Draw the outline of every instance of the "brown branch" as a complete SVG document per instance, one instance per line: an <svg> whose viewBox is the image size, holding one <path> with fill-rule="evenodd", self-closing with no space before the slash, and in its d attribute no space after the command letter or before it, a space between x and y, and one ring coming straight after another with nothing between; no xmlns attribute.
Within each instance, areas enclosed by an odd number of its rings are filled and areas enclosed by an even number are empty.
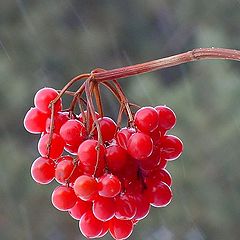
<svg viewBox="0 0 240 240"><path fill-rule="evenodd" d="M238 50L227 49L219 48L201 48L197 49L194 49L190 51L172 56L151 61L145 63L128 66L116 69L102 71L93 73L95 80L100 81L104 81L116 79L124 78L153 71L178 65L199 60L212 59L216 59L231 60L240 61L240 51Z"/></svg>

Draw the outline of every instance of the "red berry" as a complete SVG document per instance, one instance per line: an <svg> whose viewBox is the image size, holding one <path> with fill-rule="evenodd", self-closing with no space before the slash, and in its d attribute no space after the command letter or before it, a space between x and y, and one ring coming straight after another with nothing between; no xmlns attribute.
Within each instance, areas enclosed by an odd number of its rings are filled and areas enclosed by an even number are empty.
<svg viewBox="0 0 240 240"><path fill-rule="evenodd" d="M159 121L158 126L162 133L163 131L163 134L166 130L170 130L171 129L175 126L176 122L176 116L174 112L169 107L165 106L159 106L155 107L155 108L158 113L159 119Z"/></svg>
<svg viewBox="0 0 240 240"><path fill-rule="evenodd" d="M131 220L121 220L114 218L111 221L110 219L109 227L109 231L113 238L117 240L123 240L128 238L131 234L133 230L133 224Z"/></svg>
<svg viewBox="0 0 240 240"><path fill-rule="evenodd" d="M77 198L72 188L65 186L60 186L56 188L55 189L52 194L52 202L54 206L55 207L59 210L62 211L66 211L72 208L75 204L77 200Z"/></svg>
<svg viewBox="0 0 240 240"><path fill-rule="evenodd" d="M51 112L50 103L58 96L58 92L55 89L51 88L42 88L35 94L34 101L35 106L40 110L46 113L50 113ZM62 107L62 103L61 99L59 99L54 106L54 111L55 113L61 111Z"/></svg>
<svg viewBox="0 0 240 240"><path fill-rule="evenodd" d="M98 219L102 221L107 221L113 218L113 217L115 213L115 202L113 198L99 197L94 201L93 206L93 208L92 208L94 216Z"/></svg>
<svg viewBox="0 0 240 240"><path fill-rule="evenodd" d="M108 168L112 173L115 173L121 171L127 164L127 162L129 158L127 151L118 145L110 145L110 146L106 148L106 160Z"/></svg>
<svg viewBox="0 0 240 240"><path fill-rule="evenodd" d="M64 149L64 142L60 135L54 133L52 136L51 142L49 150L48 150L48 146L50 134L46 134L41 137L38 143L38 150L42 157L48 156L48 152L49 152L49 157L52 159L56 159L61 156L62 153Z"/></svg>
<svg viewBox="0 0 240 240"><path fill-rule="evenodd" d="M80 121L74 119L70 119L72 120L69 120L63 124L60 130L60 134L66 144L71 145L79 146L80 144L81 143L82 143L86 136L86 130L84 126Z"/></svg>
<svg viewBox="0 0 240 240"><path fill-rule="evenodd" d="M95 238L103 232L104 227L104 223L96 218L93 214L92 211L89 211L85 213L80 220L79 225L80 230L85 237L88 238Z"/></svg>
<svg viewBox="0 0 240 240"><path fill-rule="evenodd" d="M153 132L158 126L158 124L159 120L157 111L152 107L143 107L137 111L134 118L134 122L137 127L141 132L148 133Z"/></svg>
<svg viewBox="0 0 240 240"><path fill-rule="evenodd" d="M54 133L58 133L59 134L60 129L65 122L69 119L68 116L68 112L59 112L54 115L54 127L53 131ZM46 132L49 133L50 133L51 121L51 117L48 117L47 121L46 122Z"/></svg>
<svg viewBox="0 0 240 240"><path fill-rule="evenodd" d="M140 220L145 218L148 214L150 210L150 204L149 202L144 195L140 194L136 195L134 197L137 210L135 216L134 215L134 220Z"/></svg>
<svg viewBox="0 0 240 240"><path fill-rule="evenodd" d="M39 157L33 163L31 169L31 174L33 179L38 183L43 184L47 184L51 182L54 178L54 173L55 171L54 166L55 166L53 161L50 159Z"/></svg>
<svg viewBox="0 0 240 240"><path fill-rule="evenodd" d="M83 200L87 201L92 200L93 200L94 197L96 197L98 190L98 184L96 180L93 177L85 175L81 175L83 176L78 177L75 182L74 184L74 188L75 194Z"/></svg>
<svg viewBox="0 0 240 240"><path fill-rule="evenodd" d="M136 132L134 128L123 128L119 130L116 135L116 139L118 144L123 148L127 150L127 144L130 137L133 133L137 133Z"/></svg>
<svg viewBox="0 0 240 240"><path fill-rule="evenodd" d="M72 174L74 169L74 165L73 161L66 160L62 160L64 161L59 162L56 167L55 172L55 178L59 183L64 184L65 184L68 179L69 181L69 179Z"/></svg>
<svg viewBox="0 0 240 240"><path fill-rule="evenodd" d="M37 108L31 108L26 114L24 120L24 126L27 131L31 133L36 134L44 132L45 130L46 121L48 117L48 114L42 112Z"/></svg>
<svg viewBox="0 0 240 240"><path fill-rule="evenodd" d="M116 123L110 118L108 117L104 117L99 119L98 120L99 124L103 142L106 142L112 140L116 132L117 127Z"/></svg>
<svg viewBox="0 0 240 240"><path fill-rule="evenodd" d="M105 150L104 146L100 144L95 140L85 140L79 147L78 152L78 156L81 163L88 166L96 166L97 162L102 161L103 157L104 159Z"/></svg>
<svg viewBox="0 0 240 240"><path fill-rule="evenodd" d="M111 174L105 174L107 175L103 175L99 180L99 195L105 197L109 197L109 198L117 196L120 193L121 189L121 183L117 177Z"/></svg>
<svg viewBox="0 0 240 240"><path fill-rule="evenodd" d="M152 180L154 181L149 181L147 188L145 192L145 195L153 207L164 207L168 205L171 201L172 197L172 192L169 186L165 183L161 181L157 180Z"/></svg>
<svg viewBox="0 0 240 240"><path fill-rule="evenodd" d="M131 156L136 159L141 159L146 158L150 156L153 150L153 143L152 139L146 134L144 133L135 133L129 138L127 148L128 146L128 151Z"/></svg>
<svg viewBox="0 0 240 240"><path fill-rule="evenodd" d="M140 167L145 170L150 170L154 168L159 165L160 161L160 152L159 148L157 148L155 147L153 151L149 157L142 159L140 159Z"/></svg>
<svg viewBox="0 0 240 240"><path fill-rule="evenodd" d="M136 204L133 197L130 195L126 193L125 193L116 197L115 200L116 208L115 217L119 219L126 220L133 219L136 213L137 209Z"/></svg>
<svg viewBox="0 0 240 240"><path fill-rule="evenodd" d="M169 161L170 160L174 160L178 158L181 154L183 151L183 144L181 140L175 136L171 135L165 135L167 136L163 136L160 141L160 145L161 157Z"/></svg>
<svg viewBox="0 0 240 240"><path fill-rule="evenodd" d="M69 211L69 213L74 219L79 220L80 220L83 215L87 212L92 209L92 202L86 201L84 201L78 198L77 202L76 203Z"/></svg>

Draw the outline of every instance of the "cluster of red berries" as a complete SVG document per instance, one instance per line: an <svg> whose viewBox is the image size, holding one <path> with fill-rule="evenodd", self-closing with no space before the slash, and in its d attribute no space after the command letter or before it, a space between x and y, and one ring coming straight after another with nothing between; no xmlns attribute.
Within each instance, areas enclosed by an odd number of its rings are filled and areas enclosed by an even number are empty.
<svg viewBox="0 0 240 240"><path fill-rule="evenodd" d="M172 198L171 184L172 180L170 175L166 168L167 162L177 159L183 151L183 145L180 139L172 135L167 135L167 131L173 128L176 122L176 117L173 111L167 106L147 107L140 108L134 115L131 127L119 128L115 122L109 117L101 117L96 111L95 115L100 132L96 129L96 123L91 116L86 120L87 110L79 114L71 114L67 111L63 111L61 97L54 105L54 113L49 106L52 101L58 97L58 92L51 88L43 88L36 93L34 100L35 107L31 108L27 113L24 120L24 126L30 133L41 134L38 144L38 150L41 156L34 161L31 168L32 177L37 183L47 184L55 179L60 185L55 188L52 194L52 204L61 211L68 211L73 218L79 220L79 226L83 235L88 238L99 238L103 236L109 231L114 239L125 239L129 237L133 230L134 225L140 220L147 216L151 206L158 207L164 207L169 204Z"/></svg>

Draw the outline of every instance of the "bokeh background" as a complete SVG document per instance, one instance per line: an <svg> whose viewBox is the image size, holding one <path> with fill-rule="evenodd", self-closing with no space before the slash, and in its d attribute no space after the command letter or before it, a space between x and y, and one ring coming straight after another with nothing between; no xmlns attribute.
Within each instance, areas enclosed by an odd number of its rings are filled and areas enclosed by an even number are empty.
<svg viewBox="0 0 240 240"><path fill-rule="evenodd" d="M240 49L240 0L195 1L163 0L114 1L100 0L43 0L39 1L23 0L0 1L0 181L0 240L7 240L73 240L84 239L79 231L77 222L70 218L67 213L58 212L51 204L50 197L55 184L41 186L33 182L30 175L31 163L38 157L37 146L38 136L27 133L23 127L23 119L26 112L33 104L33 96L38 89L47 86L59 89L70 79L79 73L88 72L97 67L109 69L159 58L199 47L223 47ZM170 205L163 209L152 209L150 215L136 226L133 235L128 239L151 240L186 240L225 239L238 240L240 235L240 118L240 63L225 61L205 61L196 63L191 63L120 81L130 100L140 105L152 105L165 104L174 109L178 117L178 123L172 132L181 138L185 145L184 154L176 161L169 164L167 169L172 173L174 198ZM106 112L114 118L117 113L117 107L107 93L104 99ZM103 239L111 239L108 235Z"/></svg>

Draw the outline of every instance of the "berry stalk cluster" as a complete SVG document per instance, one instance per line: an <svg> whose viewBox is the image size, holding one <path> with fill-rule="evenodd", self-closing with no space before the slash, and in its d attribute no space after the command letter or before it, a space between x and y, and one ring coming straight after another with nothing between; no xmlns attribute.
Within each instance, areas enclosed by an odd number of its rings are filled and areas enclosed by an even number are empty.
<svg viewBox="0 0 240 240"><path fill-rule="evenodd" d="M192 51L165 59L108 71L97 69L88 74L82 74L71 80L62 90L58 91L52 88L44 88L39 90L34 97L34 106L25 114L24 125L27 131L34 134L41 134L38 144L39 157L32 163L31 174L36 183L47 184L54 180L59 184L52 192L52 203L59 211L66 211L75 219L79 220L79 229L86 238L99 238L103 236L109 231L114 239L126 239L131 235L134 225L147 216L151 207L165 207L170 203L173 194L171 190L172 180L170 173L166 169L167 163L177 159L183 151L183 143L179 138L168 133L176 124L176 115L170 108L164 105L153 107L149 106L141 108L129 102L116 78L122 78L203 58L229 58L239 60L239 52L234 50L223 51L219 50L208 50L204 49L199 51ZM100 84L110 90L119 103L119 109L116 121L104 115L103 106L101 98ZM69 95L73 98L70 105L67 109L63 108L62 99L65 95ZM82 79L86 79L75 92L68 90L71 86ZM125 113L127 117L127 126L122 126L122 117ZM137 112L132 110L138 108Z"/></svg>

